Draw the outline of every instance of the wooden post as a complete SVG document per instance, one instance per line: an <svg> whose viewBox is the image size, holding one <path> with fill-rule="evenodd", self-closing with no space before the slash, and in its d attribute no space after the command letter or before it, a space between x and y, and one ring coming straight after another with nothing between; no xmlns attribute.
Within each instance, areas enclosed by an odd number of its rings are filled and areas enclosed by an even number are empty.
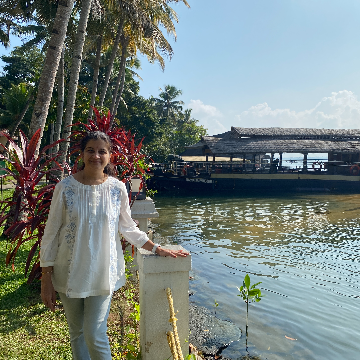
<svg viewBox="0 0 360 360"><path fill-rule="evenodd" d="M303 172L307 172L307 158L308 154L306 153L302 154L304 155L303 164Z"/></svg>

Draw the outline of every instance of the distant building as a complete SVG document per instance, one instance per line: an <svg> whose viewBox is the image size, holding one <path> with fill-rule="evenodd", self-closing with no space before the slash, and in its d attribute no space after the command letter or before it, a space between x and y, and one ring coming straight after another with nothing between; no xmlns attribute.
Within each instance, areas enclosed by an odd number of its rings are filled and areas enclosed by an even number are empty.
<svg viewBox="0 0 360 360"><path fill-rule="evenodd" d="M310 153L328 153L328 162L341 162L347 164L360 163L360 129L323 129L301 128L250 128L232 127L230 131L214 136L204 136L198 143L188 147L185 152L181 154L182 158L186 161L206 161L215 162L220 160L225 161L236 161L250 159L253 163L260 162L264 158L265 154L271 154L270 164L274 162L274 154L279 154L279 166L282 167L282 157L284 153L301 153L304 157L304 169L307 165L307 155ZM329 167L330 174L333 168Z"/></svg>

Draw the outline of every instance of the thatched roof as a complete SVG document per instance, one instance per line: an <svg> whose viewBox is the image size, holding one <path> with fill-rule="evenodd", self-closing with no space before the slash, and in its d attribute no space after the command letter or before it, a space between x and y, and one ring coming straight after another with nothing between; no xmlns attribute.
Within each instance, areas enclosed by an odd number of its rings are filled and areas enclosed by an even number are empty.
<svg viewBox="0 0 360 360"><path fill-rule="evenodd" d="M189 147L182 155L185 156L238 156L242 154L288 153L360 153L360 130L356 129L321 129L299 128L245 128L233 127L228 132L214 136L204 136L200 142Z"/></svg>
<svg viewBox="0 0 360 360"><path fill-rule="evenodd" d="M360 152L360 141L335 141L313 140L290 140L268 139L267 140L253 139L224 140L212 137L204 137L204 144L211 152L211 154L218 156L223 156L233 154L243 154L278 153L318 153L341 152Z"/></svg>
<svg viewBox="0 0 360 360"><path fill-rule="evenodd" d="M250 128L232 127L231 132L234 137L270 137L283 138L285 137L289 139L291 138L296 139L321 139L325 140L340 139L360 139L360 129L325 129L303 128L281 128L277 127L263 128Z"/></svg>

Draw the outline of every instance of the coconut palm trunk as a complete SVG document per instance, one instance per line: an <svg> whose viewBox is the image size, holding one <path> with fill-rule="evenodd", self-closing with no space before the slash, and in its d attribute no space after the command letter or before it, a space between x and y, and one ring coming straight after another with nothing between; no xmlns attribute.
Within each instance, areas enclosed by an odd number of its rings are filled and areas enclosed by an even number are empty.
<svg viewBox="0 0 360 360"><path fill-rule="evenodd" d="M95 106L96 93L97 93L98 80L100 65L102 42L103 37L104 36L100 35L97 41L97 49L95 63L94 70L92 87L91 98L90 106L88 114L88 118L91 119L92 117L93 112L93 108L91 107Z"/></svg>
<svg viewBox="0 0 360 360"><path fill-rule="evenodd" d="M120 65L119 73L117 79L116 84L113 95L113 98L110 110L111 114L116 114L117 110L124 87L125 77L126 62L127 52L127 47L129 43L129 37L124 37L121 42L122 48L121 60Z"/></svg>
<svg viewBox="0 0 360 360"><path fill-rule="evenodd" d="M122 17L118 26L117 33L114 43L113 48L106 75L101 95L100 94L99 107L103 106L104 101L109 83L110 78L112 71L114 62L119 45L123 27L124 23L124 19Z"/></svg>
<svg viewBox="0 0 360 360"><path fill-rule="evenodd" d="M82 5L78 27L75 42L73 53L71 70L65 114L64 121L62 136L63 139L67 139L69 137L71 130L71 126L73 121L73 117L80 70L81 65L83 48L85 40L86 30L91 7L92 0L83 0ZM61 154L59 158L60 162L63 163L65 162L69 145L68 141L61 142L60 148Z"/></svg>
<svg viewBox="0 0 360 360"><path fill-rule="evenodd" d="M62 52L60 61L58 69L57 79L58 91L57 112L57 116L55 125L54 130L54 142L58 141L60 139L62 122L63 118L64 102L64 55L65 49L63 49ZM59 144L58 144L53 148L53 152L56 153L59 151Z"/></svg>
<svg viewBox="0 0 360 360"><path fill-rule="evenodd" d="M19 116L18 120L13 130L10 135L11 138L13 138L16 132L24 117L29 108L30 104L33 100L34 97L32 93L29 96L27 101L22 111ZM7 142L6 147L8 146L9 142Z"/></svg>
<svg viewBox="0 0 360 360"><path fill-rule="evenodd" d="M119 90L117 95L113 99L112 105L111 108L112 109L111 112L112 114L116 115L119 104L122 97L122 93L124 88L125 78L125 69L123 69L123 71L118 73L120 74L118 76L117 82L120 82L118 89L120 86L120 90Z"/></svg>
<svg viewBox="0 0 360 360"><path fill-rule="evenodd" d="M40 127L41 130L41 137L42 137L45 126L53 90L56 75L67 30L67 27L74 3L74 0L64 0L59 2L53 28L52 33L47 52L42 73L40 78L37 96L34 107L29 132L31 138ZM39 140L37 150L38 151L41 142Z"/></svg>

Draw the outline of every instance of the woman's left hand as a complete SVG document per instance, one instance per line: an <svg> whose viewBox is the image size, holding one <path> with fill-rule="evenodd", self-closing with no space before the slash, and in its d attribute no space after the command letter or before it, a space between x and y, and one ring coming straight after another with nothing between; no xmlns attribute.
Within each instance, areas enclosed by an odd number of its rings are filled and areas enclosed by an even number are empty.
<svg viewBox="0 0 360 360"><path fill-rule="evenodd" d="M177 256L184 257L188 256L189 254L189 253L183 250L172 250L163 248L159 246L156 250L156 254L160 256L168 256L176 258Z"/></svg>

